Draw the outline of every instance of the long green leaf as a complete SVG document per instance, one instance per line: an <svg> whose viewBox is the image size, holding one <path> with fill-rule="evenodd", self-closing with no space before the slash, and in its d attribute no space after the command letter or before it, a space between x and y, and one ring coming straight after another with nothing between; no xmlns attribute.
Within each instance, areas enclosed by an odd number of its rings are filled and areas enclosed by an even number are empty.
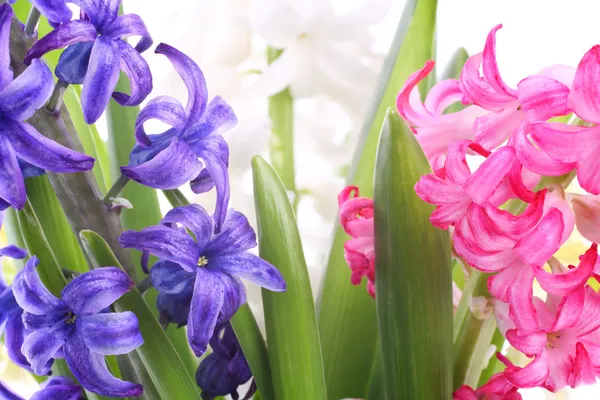
<svg viewBox="0 0 600 400"><path fill-rule="evenodd" d="M162 400L199 400L200 392L193 378L189 373L176 351L150 309L138 291L134 288L115 303L115 308L119 311L131 311L135 313L138 319L144 342L145 343L136 350ZM80 237L88 256L94 263L94 267L109 266L121 266L111 250L102 237L92 231L81 231ZM137 375L142 378L142 374Z"/></svg>
<svg viewBox="0 0 600 400"><path fill-rule="evenodd" d="M410 128L402 121L396 112L390 111L384 124L378 148L374 184L376 277L376 293L378 321L383 355L385 392L387 399L409 399L413 400L450 399L452 390L452 296L449 233L432 226L429 219L433 207L419 199L414 190L415 183L424 175L430 172L429 164Z"/></svg>
<svg viewBox="0 0 600 400"><path fill-rule="evenodd" d="M275 400L266 344L263 338L255 318L249 306L245 303L236 313L231 320L232 327L233 327L245 357L250 367L258 388L265 400Z"/></svg>
<svg viewBox="0 0 600 400"><path fill-rule="evenodd" d="M324 364L329 397L333 399L348 397L365 397L368 391L369 379L374 360L377 327L374 302L366 293L365 285L355 287L350 284L350 271L344 259L343 244L349 237L337 226L319 301L319 324L323 349ZM369 197L372 195L372 184L375 156L380 130L388 107L394 107L397 94L410 74L423 66L426 60L433 58L433 42L437 0L409 0L406 4L391 47L379 77L373 100L362 128L360 141L355 154L348 183L360 187L361 195Z"/></svg>
<svg viewBox="0 0 600 400"><path fill-rule="evenodd" d="M278 268L287 283L287 292L278 293L262 290L268 346L268 352L272 375L275 398L279 400L290 399L327 399L319 336L309 277L300 238L293 211L284 187L274 171L265 160L258 156L252 159L254 190L258 223L259 253L261 257Z"/></svg>
<svg viewBox="0 0 600 400"><path fill-rule="evenodd" d="M22 248L26 248L19 224L17 215L16 210L11 207L5 210L4 219L4 223L2 226L6 233L7 239L9 244L12 244ZM25 260L16 260L11 260L15 266L17 271L22 269L25 264Z"/></svg>

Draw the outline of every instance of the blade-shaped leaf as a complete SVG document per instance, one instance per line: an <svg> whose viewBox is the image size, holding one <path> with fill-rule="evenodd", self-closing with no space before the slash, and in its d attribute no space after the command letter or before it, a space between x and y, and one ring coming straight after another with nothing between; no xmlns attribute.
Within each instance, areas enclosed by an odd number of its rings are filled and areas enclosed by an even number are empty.
<svg viewBox="0 0 600 400"><path fill-rule="evenodd" d="M137 353L151 378L157 391L160 395L160 399L167 400L197 400L200 396L200 392L193 378L189 373L176 351L150 309L138 291L135 288L118 300L115 304L116 311L131 311L135 313L138 319L141 333L144 339L144 344L136 349ZM94 267L109 266L121 267L112 251L102 237L92 231L81 231L80 236L88 257L92 260ZM137 375L142 378L142 373Z"/></svg>
<svg viewBox="0 0 600 400"><path fill-rule="evenodd" d="M275 172L265 160L257 156L252 161L254 193L258 223L259 253L261 257L278 268L287 283L287 291L283 293L276 293L266 290L262 291L268 347L268 352L272 375L275 399L327 399L318 329L310 282L301 242L293 211L285 190Z"/></svg>
<svg viewBox="0 0 600 400"><path fill-rule="evenodd" d="M377 327L374 301L367 295L365 285L355 287L350 284L350 272L344 257L343 244L349 237L337 226L319 301L319 322L328 392L329 397L333 399L348 397L366 397L368 390L369 378L374 360ZM376 148L381 127L388 107L395 107L396 96L410 74L423 66L425 61L433 58L433 42L437 0L408 0L406 4L391 47L379 77L371 105L361 129L361 135L352 164L348 184L359 186L362 196L371 197Z"/></svg>
<svg viewBox="0 0 600 400"><path fill-rule="evenodd" d="M452 296L449 233L432 226L429 220L433 207L419 199L414 190L414 186L421 176L430 172L428 162L411 130L394 111L390 111L384 124L378 148L374 184L376 277L376 293L378 322L383 356L385 391L387 399L398 399L425 400L450 398L452 390Z"/></svg>

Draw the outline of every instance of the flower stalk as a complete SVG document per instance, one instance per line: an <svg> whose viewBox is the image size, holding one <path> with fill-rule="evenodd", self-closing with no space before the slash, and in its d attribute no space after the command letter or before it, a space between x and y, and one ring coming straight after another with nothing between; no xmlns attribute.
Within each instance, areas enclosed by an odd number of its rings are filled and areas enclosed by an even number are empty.
<svg viewBox="0 0 600 400"><path fill-rule="evenodd" d="M68 83L59 79L55 86L52 94L47 104L46 103L46 108L50 113L54 113L58 112L63 102L63 97L65 92L69 85Z"/></svg>
<svg viewBox="0 0 600 400"><path fill-rule="evenodd" d="M24 31L27 35L32 36L35 31L36 28L38 23L41 16L40 12L36 7L32 6L32 7L26 21Z"/></svg>
<svg viewBox="0 0 600 400"><path fill-rule="evenodd" d="M130 178L124 177L126 176L121 175L113 185L104 197L103 202L107 207L111 206L114 198L118 197L119 195L130 181Z"/></svg>

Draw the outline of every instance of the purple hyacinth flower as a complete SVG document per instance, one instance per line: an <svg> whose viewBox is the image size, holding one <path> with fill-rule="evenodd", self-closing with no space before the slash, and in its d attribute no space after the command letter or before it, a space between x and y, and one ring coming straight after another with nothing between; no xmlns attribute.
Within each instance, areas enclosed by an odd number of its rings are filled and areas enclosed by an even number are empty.
<svg viewBox="0 0 600 400"><path fill-rule="evenodd" d="M77 385L69 378L58 376L60 377L52 377L42 384L42 388L31 396L29 400L85 400L81 387ZM0 382L0 399L5 400L24 400L24 398L16 394L5 385L4 383Z"/></svg>
<svg viewBox="0 0 600 400"><path fill-rule="evenodd" d="M141 345L143 341L135 314L130 312L108 313L101 312L133 287L133 283L123 271L114 267L99 268L78 276L63 289L60 299L54 296L42 283L36 269L38 260L34 255L13 281L13 292L17 302L24 310L22 318L25 327L31 331L23 343L22 350L35 373L44 374L49 371L48 362L57 352L61 351L72 373L85 389L104 396L113 397L139 396L143 391L142 385L117 379L109 371L104 359L106 355L126 354Z"/></svg>
<svg viewBox="0 0 600 400"><path fill-rule="evenodd" d="M246 293L240 277L273 291L285 291L286 285L282 275L273 265L246 251L256 246L256 236L246 217L237 211L230 209L220 234L214 234L214 221L200 205L189 205L170 210L159 225L146 228L139 232L126 231L118 239L122 247L146 251L162 259L150 271L152 283L159 292L158 306L160 311L179 324L187 323L189 344L198 357L204 353L216 327L228 321L246 300ZM187 319L183 320L182 309L189 309ZM196 239L186 233L185 229L189 229Z"/></svg>
<svg viewBox="0 0 600 400"><path fill-rule="evenodd" d="M58 26L51 32L36 42L25 57L25 63L29 63L50 51L69 46L60 57L55 74L62 80L72 84L83 84L81 99L85 121L89 124L96 122L108 105L111 95L120 104L126 106L135 106L140 104L152 90L152 77L148 64L140 54L152 45L152 39L142 19L136 14L117 15L121 0L70 0L82 9L82 19L69 21ZM129 77L131 84L131 95L114 91L119 77L120 69ZM133 35L142 36L135 48L122 39Z"/></svg>
<svg viewBox="0 0 600 400"><path fill-rule="evenodd" d="M140 113L136 122L136 137L138 144L131 153L129 165L121 168L122 174L144 185L159 189L175 189L191 181L192 190L196 193L203 193L215 187L217 192L216 221L216 233L221 227L226 216L230 193L228 172L229 148L221 134L236 125L237 119L232 109L221 97L217 96L209 103L206 83L203 75L197 64L187 56L169 45L162 43L156 47L156 53L165 55L170 61L188 89L188 100L185 108L175 99L168 96L162 96L151 100ZM150 119L157 119L173 127L162 134L146 135L143 124Z"/></svg>
<svg viewBox="0 0 600 400"><path fill-rule="evenodd" d="M196 373L196 380L202 391L202 400L212 400L219 396L231 395L233 400L238 400L239 396L237 392L237 388L252 378L252 374L237 338L230 323L226 323L217 329L209 342L213 352L202 361ZM244 398L248 399L255 393L256 387L254 384Z"/></svg>
<svg viewBox="0 0 600 400"><path fill-rule="evenodd" d="M13 11L7 3L0 6L0 201L0 209L7 203L20 210L24 205L26 200L25 186L18 160L20 158L44 170L56 172L77 172L91 170L95 159L66 148L40 134L35 128L24 122L46 103L53 90L53 81L51 72L42 61L36 60L19 76L13 80L13 74L10 68L9 35Z"/></svg>

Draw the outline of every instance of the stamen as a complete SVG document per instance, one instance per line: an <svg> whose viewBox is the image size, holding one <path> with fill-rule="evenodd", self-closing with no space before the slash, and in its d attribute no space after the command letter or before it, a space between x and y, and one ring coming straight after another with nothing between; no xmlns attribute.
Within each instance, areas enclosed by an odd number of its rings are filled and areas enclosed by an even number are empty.
<svg viewBox="0 0 600 400"><path fill-rule="evenodd" d="M69 311L66 318L65 323L69 325L75 324L77 317L77 315Z"/></svg>
<svg viewBox="0 0 600 400"><path fill-rule="evenodd" d="M201 256L198 262L198 267L203 267L208 264L208 261L206 257L205 256Z"/></svg>

